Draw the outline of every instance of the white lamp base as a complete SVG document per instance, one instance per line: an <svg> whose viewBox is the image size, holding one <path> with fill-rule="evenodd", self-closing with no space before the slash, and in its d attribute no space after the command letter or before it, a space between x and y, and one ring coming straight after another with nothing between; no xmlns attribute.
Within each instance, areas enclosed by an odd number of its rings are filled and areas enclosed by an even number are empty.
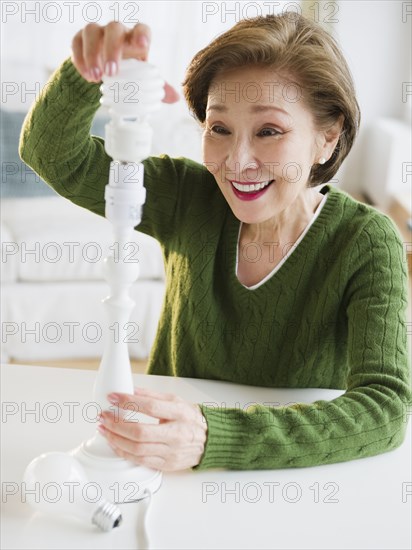
<svg viewBox="0 0 412 550"><path fill-rule="evenodd" d="M110 287L110 294L104 301L107 310L109 326L118 323L121 338L115 342L107 333L104 352L95 384L94 397L102 411L112 406L107 400L107 394L114 392L133 394L134 389L127 342L127 326L134 303L128 295L129 289L138 276L138 264L127 261L126 256L129 240L134 228L141 222L141 211L146 195L144 184L144 167L142 160L149 156L152 132L146 118L159 107L164 96L164 82L156 68L146 62L129 59L123 60L118 74L112 78L105 75L103 79L101 104L108 106L111 120L106 126L105 147L107 153L114 159L110 166L109 182L105 188L105 217L112 223L120 257L110 253L105 260L105 275ZM149 490L152 494L160 488L162 477L161 472L140 466L117 456L100 433L96 432L94 436L69 453L82 464L89 481L90 492L116 504L138 501L146 497ZM139 99L129 100L129 85L132 81L139 92ZM114 88L118 94L112 94Z"/></svg>
<svg viewBox="0 0 412 550"><path fill-rule="evenodd" d="M118 504L138 501L146 497L148 491L154 494L159 488L162 481L162 475L161 471L150 469L125 460L113 454L102 436L98 433L91 439L83 443L69 453L80 462L86 472L90 488L90 495L84 495L88 498L94 498L99 492L99 496L113 503ZM97 454L93 451L96 446L100 447L99 438L109 451L103 454Z"/></svg>

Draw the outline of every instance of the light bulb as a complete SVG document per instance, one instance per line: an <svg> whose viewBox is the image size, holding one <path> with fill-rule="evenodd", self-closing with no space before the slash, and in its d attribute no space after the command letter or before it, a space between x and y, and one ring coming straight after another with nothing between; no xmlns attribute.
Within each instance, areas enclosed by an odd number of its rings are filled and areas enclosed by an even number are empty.
<svg viewBox="0 0 412 550"><path fill-rule="evenodd" d="M103 531L108 531L120 525L122 518L119 508L101 497L101 488L97 483L89 482L83 467L78 460L69 454L61 452L49 452L41 455L34 459L26 468L23 481L25 485L25 500L35 509L54 516L65 515L74 516L84 521L88 521L96 525Z"/></svg>
<svg viewBox="0 0 412 550"><path fill-rule="evenodd" d="M139 162L150 156L153 131L148 122L148 117L160 108L165 95L164 82L157 68L149 63L134 59L126 59L121 61L118 73L112 77L104 75L102 79L100 103L108 110L111 120L105 127L105 150L115 160L126 162Z"/></svg>

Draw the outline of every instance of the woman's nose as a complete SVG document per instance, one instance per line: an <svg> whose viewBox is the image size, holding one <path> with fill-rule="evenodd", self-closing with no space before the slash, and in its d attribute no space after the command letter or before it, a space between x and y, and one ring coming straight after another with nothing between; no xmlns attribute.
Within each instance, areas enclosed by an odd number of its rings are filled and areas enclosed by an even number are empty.
<svg viewBox="0 0 412 550"><path fill-rule="evenodd" d="M248 143L242 142L235 142L228 152L225 163L226 171L226 179L238 181L254 181L259 170L259 165L255 157L253 150Z"/></svg>

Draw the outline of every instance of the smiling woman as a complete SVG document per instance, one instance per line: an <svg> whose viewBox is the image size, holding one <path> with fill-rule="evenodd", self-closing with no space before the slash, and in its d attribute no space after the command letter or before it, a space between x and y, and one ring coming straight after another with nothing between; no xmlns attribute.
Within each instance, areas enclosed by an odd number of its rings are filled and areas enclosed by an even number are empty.
<svg viewBox="0 0 412 550"><path fill-rule="evenodd" d="M317 200L307 183L312 167L321 158L331 156L339 136L339 128L327 136L315 128L312 115L302 102L288 103L280 90L271 95L268 88L264 89L258 104L252 103L241 95L239 99L228 94L222 104L221 89L232 89L236 83L243 90L251 80L256 83L279 82L279 77L270 69L252 66L247 69L233 69L220 76L208 97L203 142L204 159L207 167L213 173L222 192L236 216L249 225L266 223L268 237L273 240L284 237L278 234L282 224L284 230L294 224L297 217L308 224L314 211L313 206L307 213L303 212L309 196L309 203ZM303 199L303 205L295 203L298 197Z"/></svg>
<svg viewBox="0 0 412 550"><path fill-rule="evenodd" d="M339 137L340 126L326 135L315 128L312 115L302 101L291 102L286 99L284 91L288 84L271 69L258 66L222 71L214 80L208 98L204 127L203 148L205 164L213 174L220 189L235 216L242 221L238 243L242 249L251 242L263 247L265 242L276 242L279 252L289 243L295 243L312 218L323 197L316 188L306 186L313 165L331 155ZM264 256L256 266L241 254L238 264L237 273L240 281L248 287L258 283L282 261L282 255L278 253L275 257ZM246 91L252 81L262 89L258 102L251 102ZM240 89L239 95L222 94L222 90Z"/></svg>
<svg viewBox="0 0 412 550"><path fill-rule="evenodd" d="M279 109L284 106L286 116L292 105L303 104L312 120L312 128L327 133L331 131L332 144L330 154L323 166L316 162L312 163L309 184L325 182L331 179L351 149L359 127L360 113L351 74L345 59L332 37L318 25L293 13L286 13L282 16L272 16L241 21L229 31L220 36L196 55L189 66L184 84L185 97L192 112L200 122L204 123L211 98L215 97L222 110L229 100L237 104L242 101L258 111L270 106ZM242 82L233 77L229 80L223 75L229 71L246 67L248 72ZM266 74L261 74L255 79L249 70L266 69Z"/></svg>
<svg viewBox="0 0 412 550"><path fill-rule="evenodd" d="M330 36L315 25L299 23L300 18L290 13L283 17L269 17L241 22L218 38L196 55L188 69L184 86L186 99L194 115L204 127L203 142L203 156L205 164L212 173L235 216L242 221L238 243L242 249L250 243L277 242L277 255L261 258L257 266L240 256L237 267L238 279L249 287L261 281L283 260L282 249L288 244L294 244L311 221L323 197L314 186L333 177L352 146L359 124L360 114L349 69L342 55Z"/></svg>
<svg viewBox="0 0 412 550"><path fill-rule="evenodd" d="M131 402L160 421L158 426L141 423L127 427L108 411L102 415L101 431L119 455L144 465L169 471L190 467L247 469L309 466L359 458L392 450L402 443L406 429L405 412L411 398L406 330L407 270L402 240L392 221L372 207L362 204L328 183L352 147L359 123L359 111L348 67L334 40L319 26L294 13L241 21L197 54L188 69L183 89L189 106L203 128L203 165L184 158L150 157L144 161L147 198L137 230L155 237L162 245L166 272L166 293L157 335L149 360L148 373L215 379L268 387L344 388L345 393L334 401L282 407L257 406L239 409L192 404L171 395L140 390L133 395L111 396L121 406ZM100 215L104 215L104 191L111 161L101 140L90 135L90 124L99 105L101 75L116 73L121 57L148 58L150 30L142 24L130 30L115 22L105 27L90 24L73 38L73 56L62 64L27 117L21 139L20 154L58 193ZM178 99L171 86L166 86L166 102Z"/></svg>

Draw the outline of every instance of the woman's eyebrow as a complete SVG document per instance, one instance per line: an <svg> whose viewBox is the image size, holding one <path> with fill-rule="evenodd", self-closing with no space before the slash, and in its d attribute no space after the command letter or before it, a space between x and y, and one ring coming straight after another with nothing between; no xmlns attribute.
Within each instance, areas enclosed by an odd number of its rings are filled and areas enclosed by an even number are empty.
<svg viewBox="0 0 412 550"><path fill-rule="evenodd" d="M274 111L279 112L287 116L292 116L288 112L281 108L271 105L251 104L250 109L253 112L259 112ZM213 104L207 107L207 111L227 112L228 108L225 104Z"/></svg>

